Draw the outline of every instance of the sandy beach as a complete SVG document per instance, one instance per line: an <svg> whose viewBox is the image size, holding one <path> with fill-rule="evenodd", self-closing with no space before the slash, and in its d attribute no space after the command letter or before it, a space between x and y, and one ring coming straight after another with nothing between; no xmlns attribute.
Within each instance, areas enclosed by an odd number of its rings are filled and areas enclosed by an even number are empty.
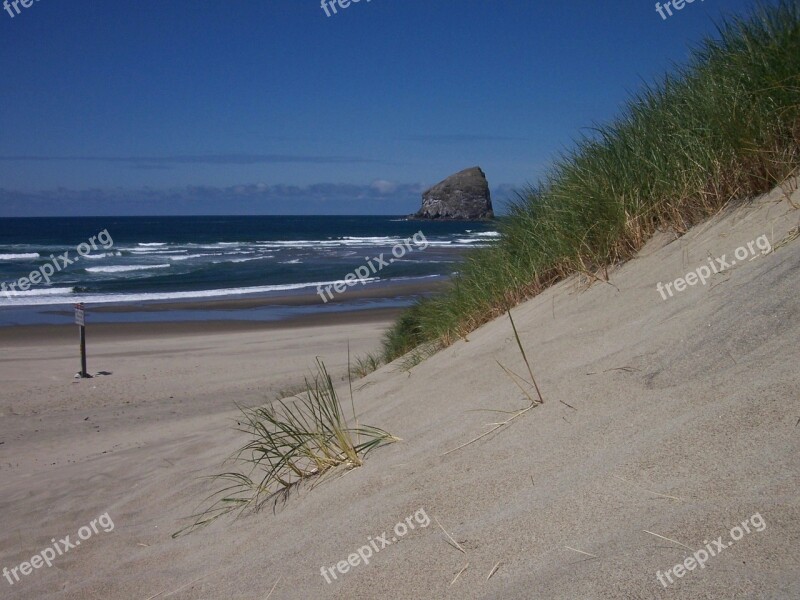
<svg viewBox="0 0 800 600"><path fill-rule="evenodd" d="M119 2L0 0L0 413L0 600L799 600L800 588L800 0L666 0L657 3L435 2L336 0L316 2Z"/></svg>
<svg viewBox="0 0 800 600"><path fill-rule="evenodd" d="M66 437L70 432L83 439L88 431L109 442L119 433L111 422L146 421L147 426L188 409L188 417L231 411L233 400L245 406L271 401L280 391L298 386L309 373L316 355L325 359L335 373L346 374L348 339L354 355L375 347L385 326L397 312L384 310L342 314L334 321L323 316L279 323L232 322L96 325L89 328L88 371L96 376L89 380L74 379L72 375L80 369L76 326L37 326L0 329L2 376L5 388L2 397L2 417L34 417L53 420L53 432L37 426L19 429L17 419L4 419L3 424L16 426L3 432L3 456L16 446L15 455L28 456L43 444L66 448ZM73 416L83 424L76 430L63 428L64 420ZM60 453L56 467L71 459ZM27 452L18 443L33 444ZM85 411L101 411L93 416ZM144 435L143 430L133 436Z"/></svg>
<svg viewBox="0 0 800 600"><path fill-rule="evenodd" d="M364 466L315 486L305 485L269 510L217 522L190 535L171 539L214 486L200 477L220 472L223 460L245 441L236 430L236 403L253 406L298 383L319 355L340 378L346 366L348 339L354 355L375 349L391 315L362 313L325 322L267 325L219 323L96 327L90 337L90 371L109 374L76 381L75 328L16 328L1 330L0 459L2 481L0 567L13 568L60 539L106 514L114 523L12 585L1 579L2 597L83 599L446 598L788 598L800 595L798 418L798 292L800 196L776 191L752 204L731 207L679 239L666 233L653 240L635 260L612 272L610 282L590 285L574 277L513 310L517 325L545 402L505 428L456 451L503 415L474 411L519 409L527 402L496 361L522 374L524 368L507 318L498 319L406 372L396 362L357 382L355 398L360 422L382 427L403 440L369 454ZM772 250L663 301L655 288L766 234ZM658 577L720 536L729 546L702 566L662 584ZM368 562L324 578L324 568L343 564L371 539L387 542ZM733 541L728 531L757 514L766 525ZM414 529L396 528L414 514Z"/></svg>

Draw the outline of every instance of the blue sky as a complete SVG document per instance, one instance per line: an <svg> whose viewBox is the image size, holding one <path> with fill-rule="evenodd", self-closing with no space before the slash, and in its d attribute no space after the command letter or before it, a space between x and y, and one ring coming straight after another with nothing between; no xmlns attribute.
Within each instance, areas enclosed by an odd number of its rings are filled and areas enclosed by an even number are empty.
<svg viewBox="0 0 800 600"><path fill-rule="evenodd" d="M455 171L478 164L485 170L499 204L513 187L535 181L551 160L583 131L618 114L631 93L687 58L687 48L713 29L721 14L747 12L755 3L741 0L697 0L664 21L649 0L615 2L502 0L363 0L327 17L318 0L147 0L106 2L37 0L14 17L0 9L0 216L160 214L401 214L417 210L420 191Z"/></svg>

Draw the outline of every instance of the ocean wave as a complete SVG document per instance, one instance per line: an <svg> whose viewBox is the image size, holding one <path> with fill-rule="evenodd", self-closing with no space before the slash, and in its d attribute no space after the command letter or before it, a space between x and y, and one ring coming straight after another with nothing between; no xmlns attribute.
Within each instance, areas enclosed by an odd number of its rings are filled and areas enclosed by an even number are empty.
<svg viewBox="0 0 800 600"><path fill-rule="evenodd" d="M170 268L171 264L160 264L156 265L121 265L111 266L91 267L84 269L88 272L95 273L116 273L147 270L156 269Z"/></svg>
<svg viewBox="0 0 800 600"><path fill-rule="evenodd" d="M339 241L331 240L294 240L292 241L265 241L257 242L254 246L261 248L273 249L292 248L311 248L321 246L333 247L342 245Z"/></svg>
<svg viewBox="0 0 800 600"><path fill-rule="evenodd" d="M275 249L286 248L307 248L330 247L342 247L346 248L355 247L364 247L391 246L404 243L411 236L405 237L375 236L364 236L358 237L347 236L337 239L313 240L294 240L286 241L282 240L264 241L258 241L254 245L261 248Z"/></svg>
<svg viewBox="0 0 800 600"><path fill-rule="evenodd" d="M0 254L0 260L28 260L35 259L40 257L40 253L20 253L18 254L10 253L8 254Z"/></svg>
<svg viewBox="0 0 800 600"><path fill-rule="evenodd" d="M432 275L410 276L405 276L389 278L382 281L387 282L408 281L415 280L419 280L435 278L439 278L446 277L445 275L437 274L430 274Z"/></svg>
<svg viewBox="0 0 800 600"><path fill-rule="evenodd" d="M170 249L144 248L121 248L123 250L140 255L161 255L182 254L187 252L187 250Z"/></svg>
<svg viewBox="0 0 800 600"><path fill-rule="evenodd" d="M167 243L163 243L159 242L160 243L138 243L138 246L147 247L160 247L167 246Z"/></svg>
<svg viewBox="0 0 800 600"><path fill-rule="evenodd" d="M249 247L256 244L230 243L219 242L221 243L209 244L200 244L190 243L183 245L190 251L196 251L200 250L211 251L219 251L224 252L239 251L241 247Z"/></svg>
<svg viewBox="0 0 800 600"><path fill-rule="evenodd" d="M419 259L419 260L411 258L394 258L390 261L393 263L397 263L404 262L408 263L429 265L430 264L456 264L460 261L452 260L437 260Z"/></svg>
<svg viewBox="0 0 800 600"><path fill-rule="evenodd" d="M32 289L25 291L10 290L0 295L0 299L3 295L7 295L13 298L25 298L47 296L66 295L74 292L74 288L48 288Z"/></svg>
<svg viewBox="0 0 800 600"><path fill-rule="evenodd" d="M211 256L220 256L216 254L206 253L201 254L194 254L174 256L169 256L169 260L178 261L189 260L191 259Z"/></svg>
<svg viewBox="0 0 800 600"><path fill-rule="evenodd" d="M223 263L227 262L234 263L241 263L253 261L268 258L272 258L274 255L263 255L263 256L243 258L215 261L215 263Z"/></svg>
<svg viewBox="0 0 800 600"><path fill-rule="evenodd" d="M163 292L124 294L74 294L74 288L56 288L42 289L14 295L8 300L0 293L0 306L25 306L70 304L78 302L89 304L105 304L138 303L152 301L178 301L241 296L331 286L341 283L347 284L346 280L332 280L330 281L299 283L233 288L176 292ZM377 277L368 278L363 281L369 284L384 282L421 280L444 277L441 275L399 277L383 280Z"/></svg>
<svg viewBox="0 0 800 600"><path fill-rule="evenodd" d="M485 245L489 245L487 239L473 238L459 238L455 240L454 239L454 243L459 244L470 245L481 244Z"/></svg>
<svg viewBox="0 0 800 600"><path fill-rule="evenodd" d="M402 241L402 239L393 237L385 236L345 236L340 239L343 241L353 241L377 243L381 244L384 243L390 243L398 240Z"/></svg>
<svg viewBox="0 0 800 600"><path fill-rule="evenodd" d="M93 260L97 260L109 257L117 256L121 256L121 252L109 252L111 253L92 254L88 254L83 256L83 258Z"/></svg>
<svg viewBox="0 0 800 600"><path fill-rule="evenodd" d="M60 297L53 291L51 297L17 297L7 301L0 293L0 306L23 306L68 304L80 302L87 304L108 304L135 303L152 301L193 300L260 294L281 291L290 291L345 283L344 280L287 284L279 284L260 286L177 292L163 292L124 294L76 294L66 295L74 288L62 288L64 295ZM365 282L372 283L378 281L378 278L367 278Z"/></svg>

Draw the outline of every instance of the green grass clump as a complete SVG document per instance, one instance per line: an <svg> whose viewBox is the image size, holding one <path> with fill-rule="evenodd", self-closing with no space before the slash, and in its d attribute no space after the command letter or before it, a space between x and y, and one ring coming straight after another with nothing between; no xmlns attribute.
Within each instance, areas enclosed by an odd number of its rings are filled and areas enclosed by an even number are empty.
<svg viewBox="0 0 800 600"><path fill-rule="evenodd" d="M239 424L241 431L250 437L250 441L235 453L231 460L246 467L245 472L233 471L215 475L213 479L224 483L224 487L205 500L213 502L208 508L193 516L191 525L174 534L173 537L190 532L234 511L242 511L249 508L258 511L269 501L287 493L299 483L328 473L339 467L350 469L361 466L365 455L377 447L400 440L381 429L369 426L359 426L352 401L354 427L348 426L331 377L322 361L317 359L317 375L305 381L305 392L291 401L277 400L268 406L242 409L244 419Z"/></svg>
<svg viewBox="0 0 800 600"><path fill-rule="evenodd" d="M747 18L730 18L718 27L717 37L703 41L693 52L690 62L631 98L621 116L578 140L537 184L519 192L508 217L500 222L501 239L492 247L472 252L445 294L420 301L401 316L384 339L384 358L389 362L422 344L431 341L446 345L571 274L582 273L593 279L605 277L608 267L631 258L658 229L670 229L682 233L732 200L748 198L768 191L795 173L800 163L800 2L787 0L773 4L762 4Z"/></svg>
<svg viewBox="0 0 800 600"><path fill-rule="evenodd" d="M357 379L363 378L375 371L382 366L383 360L381 355L370 353L365 354L367 355L355 357L353 364L350 367L350 376Z"/></svg>

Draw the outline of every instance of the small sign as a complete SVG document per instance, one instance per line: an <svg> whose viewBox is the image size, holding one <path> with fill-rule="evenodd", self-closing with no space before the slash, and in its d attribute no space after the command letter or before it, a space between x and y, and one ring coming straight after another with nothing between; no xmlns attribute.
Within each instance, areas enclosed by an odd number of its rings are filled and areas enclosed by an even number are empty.
<svg viewBox="0 0 800 600"><path fill-rule="evenodd" d="M80 326L85 326L85 308L83 303L78 303L80 304L75 304L75 323Z"/></svg>

